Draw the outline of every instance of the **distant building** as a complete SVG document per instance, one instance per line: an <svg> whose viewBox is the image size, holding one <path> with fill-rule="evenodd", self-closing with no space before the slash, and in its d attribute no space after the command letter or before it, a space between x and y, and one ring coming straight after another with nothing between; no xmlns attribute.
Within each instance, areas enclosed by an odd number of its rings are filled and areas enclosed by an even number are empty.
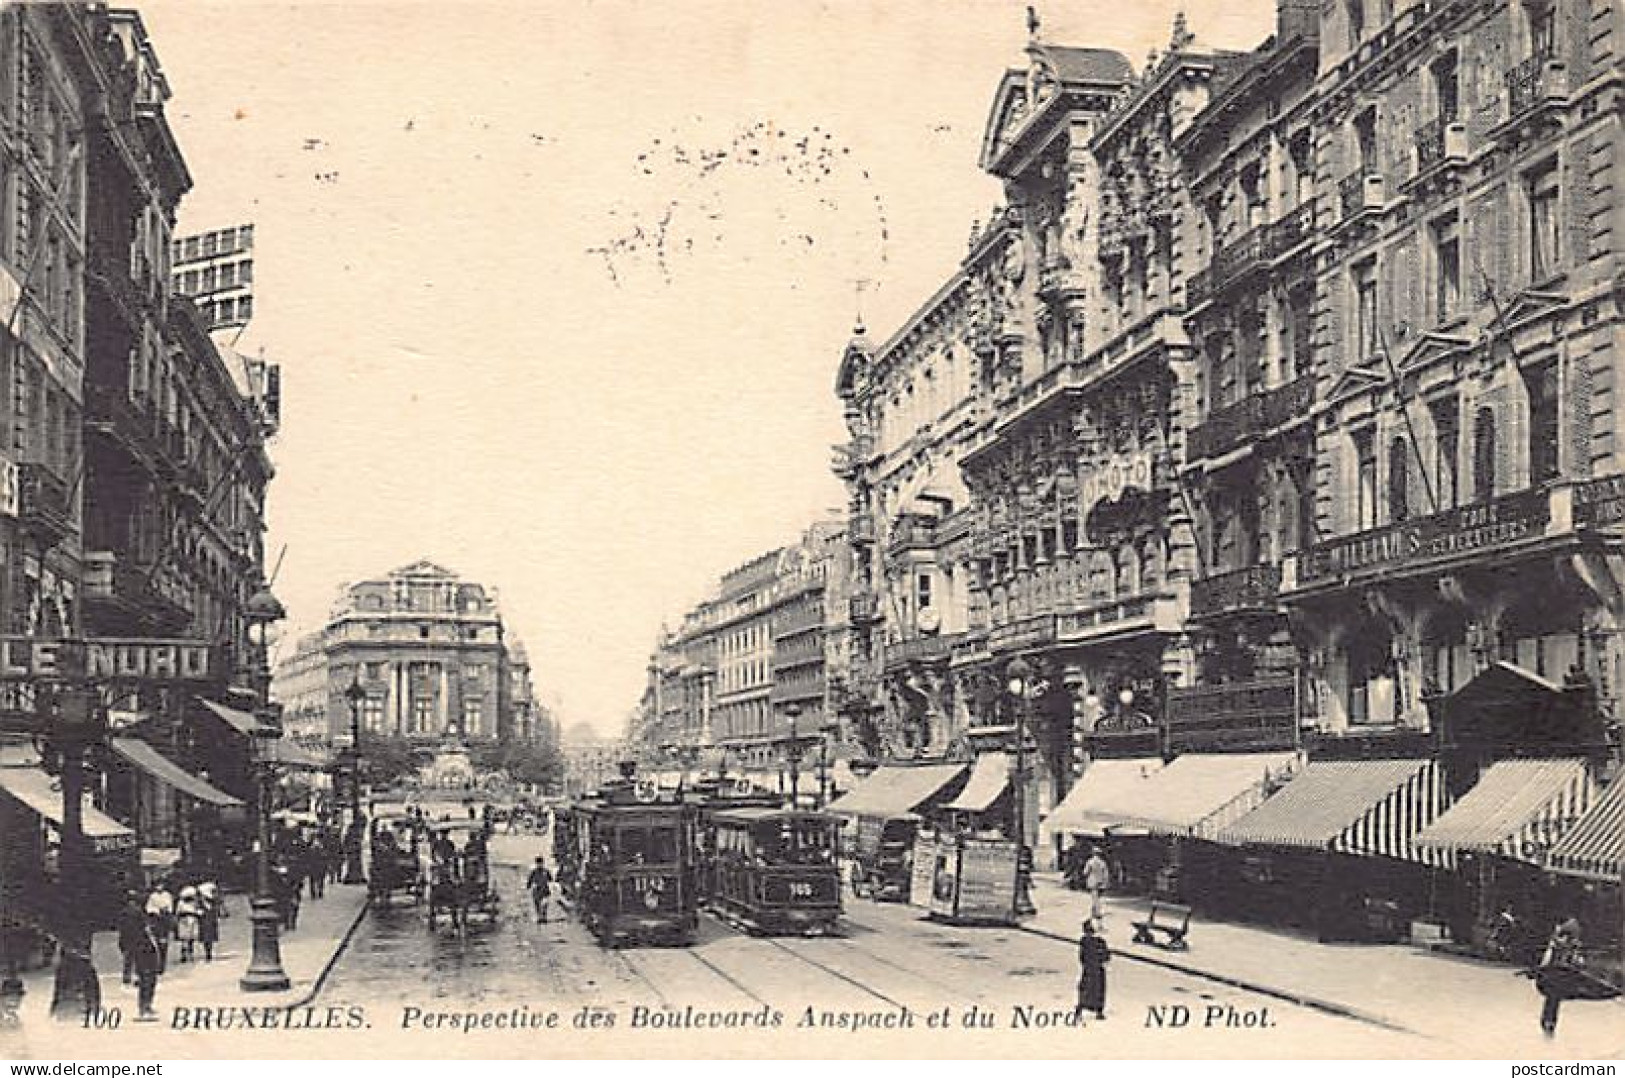
<svg viewBox="0 0 1625 1078"><path fill-rule="evenodd" d="M362 687L358 716L363 733L399 735L425 744L447 740L476 741L523 735L532 727L528 658L520 648L517 662L507 639L494 593L430 561L420 561L379 578L347 585L326 627L297 643L292 654L277 667L272 694L283 703L286 719L302 729L324 728L328 741L349 743L351 724L349 690L353 684ZM519 670L527 671L522 686L515 685Z"/></svg>
<svg viewBox="0 0 1625 1078"><path fill-rule="evenodd" d="M211 330L246 327L253 314L253 224L242 225L175 239L171 246L173 292L192 300Z"/></svg>

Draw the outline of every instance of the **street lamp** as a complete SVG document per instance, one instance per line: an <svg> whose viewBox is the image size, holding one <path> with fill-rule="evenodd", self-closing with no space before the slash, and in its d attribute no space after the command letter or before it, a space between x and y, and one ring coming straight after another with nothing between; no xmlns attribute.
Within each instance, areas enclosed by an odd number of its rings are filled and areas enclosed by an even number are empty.
<svg viewBox="0 0 1625 1078"><path fill-rule="evenodd" d="M361 740L360 707L368 694L360 682L358 669L353 672L352 681L345 691L345 697L349 706L351 723L351 743L348 755L348 806L350 810L350 828L354 827L361 814ZM347 843L344 882L348 884L366 883L361 862L361 843Z"/></svg>
<svg viewBox="0 0 1625 1078"><path fill-rule="evenodd" d="M1032 665L1024 659L1018 657L1007 666L1008 690L1017 700L1014 772L1012 783L1012 813L1014 817L1018 856L1016 899L1016 914L1036 913L1030 894L1031 851L1027 835L1026 789L1027 785L1026 744L1027 731L1031 723L1031 708L1037 686Z"/></svg>
<svg viewBox="0 0 1625 1078"><path fill-rule="evenodd" d="M786 713L790 721L790 757L791 807L797 807L799 799L799 744L797 722L803 710L799 704L792 703L786 707Z"/></svg>
<svg viewBox="0 0 1625 1078"><path fill-rule="evenodd" d="M269 667L267 659L266 638L270 624L287 616L283 606L266 587L261 587L248 601L243 612L257 651L253 658L259 721L254 741L258 783L255 895L252 900L253 951L250 964L239 984L244 992L285 991L292 986L281 960L277 903L271 891L270 820L274 772L271 747L281 735L280 719L269 706Z"/></svg>

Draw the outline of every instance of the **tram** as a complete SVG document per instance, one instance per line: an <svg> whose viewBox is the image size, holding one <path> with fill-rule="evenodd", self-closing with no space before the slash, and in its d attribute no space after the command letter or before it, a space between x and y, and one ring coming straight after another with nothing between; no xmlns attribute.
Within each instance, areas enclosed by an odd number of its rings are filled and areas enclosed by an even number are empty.
<svg viewBox="0 0 1625 1078"><path fill-rule="evenodd" d="M841 877L836 855L841 818L820 812L756 805L709 809L704 816L704 845L709 853L707 901L715 913L755 934L823 934L834 930L841 912Z"/></svg>
<svg viewBox="0 0 1625 1078"><path fill-rule="evenodd" d="M560 875L566 895L572 895L579 918L604 947L644 943L690 944L698 926L699 874L696 850L697 806L662 796L653 783L610 784L599 796L582 800L560 815L556 826L573 834L557 840L566 856L559 856Z"/></svg>

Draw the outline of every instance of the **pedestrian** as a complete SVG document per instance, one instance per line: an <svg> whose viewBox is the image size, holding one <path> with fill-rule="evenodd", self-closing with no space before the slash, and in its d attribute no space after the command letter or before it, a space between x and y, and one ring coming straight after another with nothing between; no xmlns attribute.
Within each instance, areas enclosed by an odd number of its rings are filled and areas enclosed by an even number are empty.
<svg viewBox="0 0 1625 1078"><path fill-rule="evenodd" d="M158 972L161 976L167 967L169 941L173 932L175 903L168 881L160 879L154 885L146 900L145 911L153 920L153 929L159 952L159 961Z"/></svg>
<svg viewBox="0 0 1625 1078"><path fill-rule="evenodd" d="M131 941L132 963L136 978L138 1002L137 1021L155 1021L159 1018L153 1007L157 983L164 967L159 939L160 917L153 915L146 915L142 927L133 934Z"/></svg>
<svg viewBox="0 0 1625 1078"><path fill-rule="evenodd" d="M1578 920L1570 916L1559 921L1554 927L1535 974L1536 985L1544 1000L1540 1018L1541 1028L1548 1038L1555 1036L1562 1002L1575 995L1576 984L1583 975L1583 948Z"/></svg>
<svg viewBox="0 0 1625 1078"><path fill-rule="evenodd" d="M1104 894L1111 881L1111 873L1110 868L1099 846L1094 846L1083 870L1083 884L1091 899L1091 909L1090 916L1092 920L1098 921L1104 916L1103 901Z"/></svg>
<svg viewBox="0 0 1625 1078"><path fill-rule="evenodd" d="M179 962L186 963L193 960L200 931L201 908L197 889L189 884L181 889L176 904L176 938L179 944Z"/></svg>
<svg viewBox="0 0 1625 1078"><path fill-rule="evenodd" d="M319 899L324 897L326 873L326 856L319 836L313 835L302 847L302 862L301 871L308 885L311 899Z"/></svg>
<svg viewBox="0 0 1625 1078"><path fill-rule="evenodd" d="M527 878L526 885L531 895L538 922L548 923L548 909L552 883L552 876L545 863L544 857L539 855L535 859L535 866Z"/></svg>
<svg viewBox="0 0 1625 1078"><path fill-rule="evenodd" d="M272 868L272 890L276 900L284 930L291 931L296 929L302 891L301 882L286 860L279 860Z"/></svg>
<svg viewBox="0 0 1625 1078"><path fill-rule="evenodd" d="M138 945L138 936L145 932L146 914L142 897L138 891L130 890L121 911L118 924L118 943L122 958L122 971L121 980L124 985L131 985L135 983L136 950Z"/></svg>
<svg viewBox="0 0 1625 1078"><path fill-rule="evenodd" d="M1106 967L1112 954L1105 939L1098 933L1093 919L1087 919L1083 922L1078 951L1080 971L1076 1009L1074 1013L1080 1016L1086 1011L1092 1011L1098 1019L1105 1019L1107 984Z"/></svg>
<svg viewBox="0 0 1625 1078"><path fill-rule="evenodd" d="M205 962L212 962L216 945L219 939L220 921L223 915L222 899L216 882L211 879L206 879L198 885L200 907L199 930L198 942L202 945Z"/></svg>

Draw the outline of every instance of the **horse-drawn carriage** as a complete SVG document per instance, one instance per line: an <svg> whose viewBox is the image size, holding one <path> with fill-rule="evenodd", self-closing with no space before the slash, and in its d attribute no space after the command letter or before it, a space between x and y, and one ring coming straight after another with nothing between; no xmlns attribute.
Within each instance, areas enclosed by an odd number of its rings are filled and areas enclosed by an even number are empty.
<svg viewBox="0 0 1625 1078"><path fill-rule="evenodd" d="M419 827L415 819L403 811L399 813L376 811L372 822L370 843L371 863L368 879L368 902L375 906L388 906L396 894L406 894L416 905L424 898L424 885L421 867Z"/></svg>
<svg viewBox="0 0 1625 1078"><path fill-rule="evenodd" d="M489 923L495 920L500 900L491 884L489 856L486 844L486 829L481 822L473 820L441 821L431 826L428 896L428 924L433 929L443 918L460 931L477 919Z"/></svg>

